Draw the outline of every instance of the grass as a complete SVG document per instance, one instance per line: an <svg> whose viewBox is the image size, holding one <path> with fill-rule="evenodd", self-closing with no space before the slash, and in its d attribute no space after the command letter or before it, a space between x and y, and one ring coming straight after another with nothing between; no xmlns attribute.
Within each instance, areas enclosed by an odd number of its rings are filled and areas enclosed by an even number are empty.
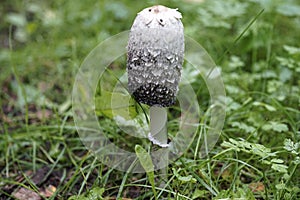
<svg viewBox="0 0 300 200"><path fill-rule="evenodd" d="M153 191L159 199L299 199L300 195L299 165L300 161L300 84L299 80L300 72L299 20L300 6L296 0L282 1L263 1L253 0L246 2L237 0L221 1L205 1L201 3L192 3L188 1L111 1L79 0L69 1L57 0L50 2L12 0L3 2L0 11L0 82L1 86L0 99L0 199L15 199L22 191L28 194L39 194L42 199L113 199L118 197L125 199L154 199ZM190 148L177 160L169 165L168 178L163 188L151 186L152 180L147 175L122 172L105 166L82 144L73 121L71 106L71 94L74 78L84 58L97 44L110 36L129 29L136 14L139 10L156 3L177 7L182 12L185 33L200 43L208 52L222 70L222 75L227 95L226 120L219 141L206 157L200 157L198 150L207 132L209 117L208 109L210 97L204 81L200 74L187 73L195 91L201 88L197 97L203 114L200 127ZM134 152L135 144L131 143L130 137L120 130L115 122L108 116L98 111L99 123L106 124L105 129L111 140ZM113 63L109 72L119 77L125 70L125 60L122 58ZM171 137L176 133L177 124L175 120L170 120L169 127ZM179 115L178 107L174 106L168 115L172 119ZM115 77L108 80L108 87L116 83ZM159 174L154 172L155 181L159 179ZM145 141L133 140L142 145Z"/></svg>

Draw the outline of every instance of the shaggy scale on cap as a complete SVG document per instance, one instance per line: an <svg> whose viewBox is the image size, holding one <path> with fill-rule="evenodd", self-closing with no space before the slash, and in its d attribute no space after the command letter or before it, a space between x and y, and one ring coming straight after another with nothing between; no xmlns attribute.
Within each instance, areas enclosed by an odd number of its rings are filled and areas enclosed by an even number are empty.
<svg viewBox="0 0 300 200"><path fill-rule="evenodd" d="M145 9L138 13L131 28L129 38L127 49L128 50L127 59L128 85L129 91L138 102L153 106L167 107L173 105L176 99L176 95L178 91L178 85L180 80L184 53L184 38L183 25L180 19L182 18L181 14L175 9L168 8L161 5L157 5Z"/></svg>

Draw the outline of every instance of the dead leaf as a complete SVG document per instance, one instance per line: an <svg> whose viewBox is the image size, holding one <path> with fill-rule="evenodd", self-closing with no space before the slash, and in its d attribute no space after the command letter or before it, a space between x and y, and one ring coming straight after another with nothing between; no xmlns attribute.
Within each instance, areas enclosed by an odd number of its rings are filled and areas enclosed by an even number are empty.
<svg viewBox="0 0 300 200"><path fill-rule="evenodd" d="M23 200L41 200L41 197L35 192L26 188L22 188L18 189L15 193L14 191L13 195L16 199Z"/></svg>
<svg viewBox="0 0 300 200"><path fill-rule="evenodd" d="M57 188L55 186L51 185L50 185L43 191L41 191L41 195L43 195L45 197L50 197L55 193Z"/></svg>
<svg viewBox="0 0 300 200"><path fill-rule="evenodd" d="M254 183L250 183L248 187L250 188L252 192L264 192L265 188L264 184L261 182L252 182Z"/></svg>

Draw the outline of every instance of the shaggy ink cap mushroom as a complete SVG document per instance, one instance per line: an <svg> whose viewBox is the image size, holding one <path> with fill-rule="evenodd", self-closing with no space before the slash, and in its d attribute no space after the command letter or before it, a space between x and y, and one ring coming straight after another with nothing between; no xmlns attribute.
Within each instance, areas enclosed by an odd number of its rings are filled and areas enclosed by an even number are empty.
<svg viewBox="0 0 300 200"><path fill-rule="evenodd" d="M152 106L167 107L173 105L176 100L176 95L178 91L178 85L180 80L184 53L184 38L183 25L180 19L182 18L181 14L175 9L168 8L161 5L156 5L145 9L138 13L131 28L129 38L127 49L128 53L127 58L128 85L129 91L135 99L137 101Z"/></svg>

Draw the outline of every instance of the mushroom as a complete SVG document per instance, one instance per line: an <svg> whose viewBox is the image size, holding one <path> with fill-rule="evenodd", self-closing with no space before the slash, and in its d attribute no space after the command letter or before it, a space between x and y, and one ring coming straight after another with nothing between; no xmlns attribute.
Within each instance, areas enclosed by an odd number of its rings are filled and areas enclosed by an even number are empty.
<svg viewBox="0 0 300 200"><path fill-rule="evenodd" d="M176 10L160 5L156 5L151 7L143 9L136 17L130 31L127 49L127 61L128 87L129 91L135 100L150 106L150 133L148 137L153 143L163 147L167 147L167 132L166 128L167 116L166 108L175 104L176 100L176 95L178 91L178 86L181 76L184 53L184 38L183 25L181 21L181 13Z"/></svg>

